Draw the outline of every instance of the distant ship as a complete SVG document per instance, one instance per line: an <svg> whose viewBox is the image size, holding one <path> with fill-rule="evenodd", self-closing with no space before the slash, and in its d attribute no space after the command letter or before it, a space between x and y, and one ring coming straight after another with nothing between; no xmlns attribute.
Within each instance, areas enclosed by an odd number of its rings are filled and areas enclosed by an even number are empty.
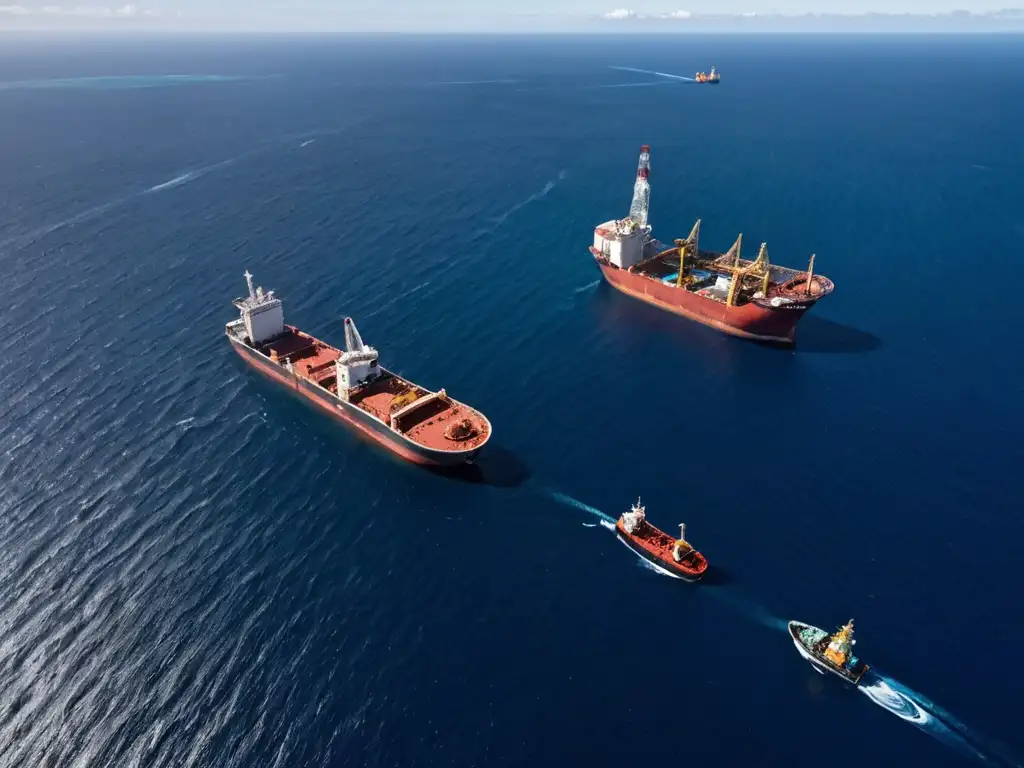
<svg viewBox="0 0 1024 768"><path fill-rule="evenodd" d="M345 353L284 323L282 304L273 292L253 287L252 275L245 272L249 295L232 302L240 311L240 318L226 324L226 336L236 351L252 366L319 406L360 433L407 460L422 465L449 466L471 461L491 437L491 424L483 414L449 397L443 389L433 393L379 366L377 350L363 342L352 318L345 317Z"/></svg>
<svg viewBox="0 0 1024 768"><path fill-rule="evenodd" d="M852 647L855 642L853 638L853 619L830 636L824 630L796 621L789 621L788 626L790 635L800 654L812 664L822 674L827 671L857 685L869 667L852 654Z"/></svg>
<svg viewBox="0 0 1024 768"><path fill-rule="evenodd" d="M680 539L674 539L654 526L646 520L645 509L639 498L630 511L622 514L616 524L616 531L619 539L642 558L678 577L690 581L697 581L703 576L708 566L706 558L685 540L685 524L680 524Z"/></svg>
<svg viewBox="0 0 1024 768"><path fill-rule="evenodd" d="M698 72L695 76L696 83L718 84L720 81L720 74L717 72L716 67L712 66L710 73Z"/></svg>
<svg viewBox="0 0 1024 768"><path fill-rule="evenodd" d="M767 245L762 243L756 261L741 259L742 233L726 253L699 249L698 243L701 221L697 221L687 239L675 241L675 247L669 248L652 237L648 217L650 201L650 146L644 145L641 151L630 214L626 219L608 221L595 228L591 253L608 283L622 292L653 305L739 337L787 345L793 345L796 325L812 306L835 289L832 280L814 273L814 255L805 272L769 264Z"/></svg>

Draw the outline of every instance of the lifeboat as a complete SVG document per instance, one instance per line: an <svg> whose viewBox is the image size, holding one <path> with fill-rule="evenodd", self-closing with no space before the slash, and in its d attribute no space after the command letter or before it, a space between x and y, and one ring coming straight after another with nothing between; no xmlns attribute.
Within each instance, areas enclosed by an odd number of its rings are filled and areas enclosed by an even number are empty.
<svg viewBox="0 0 1024 768"><path fill-rule="evenodd" d="M704 575L708 566L707 559L685 539L685 525L680 523L680 537L676 539L657 528L647 521L644 507L638 498L637 503L632 506L631 510L622 514L616 524L616 531L619 539L639 556L673 576L689 581L697 581Z"/></svg>

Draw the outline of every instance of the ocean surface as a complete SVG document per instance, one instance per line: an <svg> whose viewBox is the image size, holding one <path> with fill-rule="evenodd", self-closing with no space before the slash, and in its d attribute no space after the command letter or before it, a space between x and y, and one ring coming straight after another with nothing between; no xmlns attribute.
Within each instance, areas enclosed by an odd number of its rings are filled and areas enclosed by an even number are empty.
<svg viewBox="0 0 1024 768"><path fill-rule="evenodd" d="M1020 765L1024 749L1020 727L1024 378L1018 295L1024 280L1024 39L1017 37L607 37L562 38L300 38L3 39L0 59L0 766L460 766L810 765ZM495 428L476 475L446 477L395 461L245 367L222 336L247 269L283 299L287 321L339 345L348 314L391 369L482 409ZM802 268L812 252L837 289L800 324L795 351L758 347L647 307L601 284L587 249L594 224L627 214L640 144L652 145L652 224L662 241L685 236L699 216L704 247L727 248L741 231L749 255L765 240L774 262ZM680 521L716 570L704 585L687 585L646 568L604 526L641 495L651 521L669 531ZM831 630L852 616L873 677L866 694L812 671L784 633L790 617ZM682 80L715 64L723 83L711 88Z"/></svg>

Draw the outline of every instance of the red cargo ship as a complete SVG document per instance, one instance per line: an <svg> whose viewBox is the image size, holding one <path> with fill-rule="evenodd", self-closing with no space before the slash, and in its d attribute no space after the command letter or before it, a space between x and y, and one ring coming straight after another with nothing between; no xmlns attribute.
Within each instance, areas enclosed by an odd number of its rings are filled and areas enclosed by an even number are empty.
<svg viewBox="0 0 1024 768"><path fill-rule="evenodd" d="M249 296L233 300L242 316L226 325L226 334L234 349L252 366L324 409L360 433L408 460L423 465L448 466L471 461L492 435L491 424L484 415L447 395L444 389L433 393L379 366L377 350L363 342L352 319L345 318L346 349L345 353L283 322L282 302L271 292L253 286L252 276L246 271Z"/></svg>
<svg viewBox="0 0 1024 768"><path fill-rule="evenodd" d="M638 502L629 511L622 514L616 524L616 531L620 540L641 557L674 576L689 581L697 581L704 575L708 566L706 558L685 540L685 525L680 524L680 539L674 539L648 522L645 515L645 507Z"/></svg>
<svg viewBox="0 0 1024 768"><path fill-rule="evenodd" d="M766 244L762 243L756 261L741 259L742 233L726 253L701 250L698 244L701 221L697 221L688 238L675 241L675 247L668 248L653 238L647 221L650 196L650 147L643 146L641 154L630 217L609 221L595 228L594 244L590 250L605 279L618 290L653 305L739 337L788 345L793 345L796 324L815 303L834 289L832 281L813 272L814 256L805 272L770 264Z"/></svg>

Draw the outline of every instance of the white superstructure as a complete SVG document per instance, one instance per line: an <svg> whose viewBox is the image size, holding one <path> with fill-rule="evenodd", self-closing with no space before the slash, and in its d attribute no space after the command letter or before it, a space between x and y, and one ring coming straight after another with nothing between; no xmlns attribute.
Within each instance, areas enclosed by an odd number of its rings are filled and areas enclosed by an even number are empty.
<svg viewBox="0 0 1024 768"><path fill-rule="evenodd" d="M273 291L264 292L262 287L254 288L252 276L247 270L244 274L247 281L248 297L234 300L235 306L239 309L246 333L252 343L260 343L274 338L284 332L283 308L280 300L275 297Z"/></svg>
<svg viewBox="0 0 1024 768"><path fill-rule="evenodd" d="M345 317L345 326L346 351L342 353L335 363L338 393L342 398L347 399L347 390L358 385L377 377L380 373L377 350L363 342L352 318Z"/></svg>
<svg viewBox="0 0 1024 768"><path fill-rule="evenodd" d="M645 521L645 507L641 504L639 496L637 502L630 511L622 514L623 526L628 534L634 534L639 530Z"/></svg>
<svg viewBox="0 0 1024 768"><path fill-rule="evenodd" d="M641 262L645 256L646 245L650 240L650 227L642 227L630 218L614 220L600 224L594 231L594 250L608 259L611 264L623 269L627 269Z"/></svg>

